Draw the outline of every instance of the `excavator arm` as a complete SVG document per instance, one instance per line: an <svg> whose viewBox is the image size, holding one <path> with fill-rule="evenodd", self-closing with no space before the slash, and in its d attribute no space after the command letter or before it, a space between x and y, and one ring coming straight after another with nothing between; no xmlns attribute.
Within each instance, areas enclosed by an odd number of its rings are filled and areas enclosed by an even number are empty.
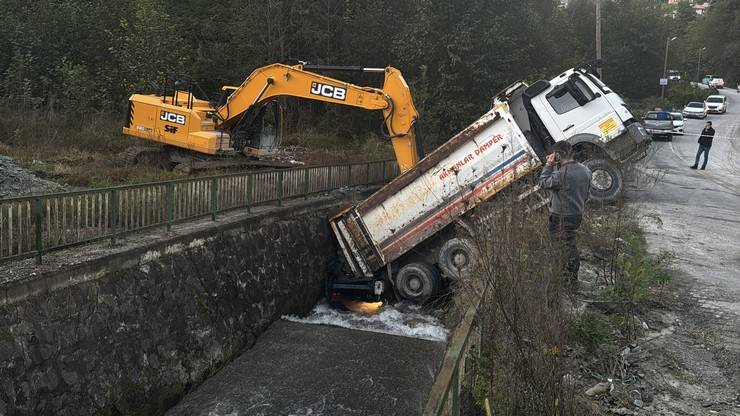
<svg viewBox="0 0 740 416"><path fill-rule="evenodd" d="M401 173L416 165L419 159L419 151L414 126L418 116L408 86L399 70L390 66L384 69L348 67L313 66L273 64L255 70L242 84L231 92L226 102L215 111L214 115L218 125L227 130L237 122L247 110L259 107L277 97L288 96L313 100L365 109L382 111L384 116L385 132L391 141ZM367 72L383 72L385 76L382 89L358 86L308 71L307 68L322 70L351 70Z"/></svg>

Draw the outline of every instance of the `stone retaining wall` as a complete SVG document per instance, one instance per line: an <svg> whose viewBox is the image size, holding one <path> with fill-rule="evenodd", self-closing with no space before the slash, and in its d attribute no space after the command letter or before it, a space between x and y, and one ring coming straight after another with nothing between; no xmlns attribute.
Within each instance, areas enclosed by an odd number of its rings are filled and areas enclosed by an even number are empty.
<svg viewBox="0 0 740 416"><path fill-rule="evenodd" d="M158 415L174 404L186 393L254 343L257 336L282 315L307 313L322 294L328 261L335 253L326 218L340 206L335 204L302 211L284 209L285 214L269 214L172 240L131 254L124 262L120 255L92 270L94 278L0 306L0 415ZM38 279L59 279L59 272ZM74 271L67 270L65 279L74 277Z"/></svg>

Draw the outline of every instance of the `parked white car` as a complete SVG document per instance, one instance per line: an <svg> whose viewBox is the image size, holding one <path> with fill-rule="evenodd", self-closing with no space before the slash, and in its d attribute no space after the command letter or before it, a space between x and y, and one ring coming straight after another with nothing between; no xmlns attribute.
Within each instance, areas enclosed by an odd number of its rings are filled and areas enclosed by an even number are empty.
<svg viewBox="0 0 740 416"><path fill-rule="evenodd" d="M671 112L670 114L673 118L673 130L674 134L678 135L682 135L684 131L684 119L683 115L679 112Z"/></svg>
<svg viewBox="0 0 740 416"><path fill-rule="evenodd" d="M686 118L706 118L707 112L706 105L702 102L689 102L686 107L682 111L682 115Z"/></svg>
<svg viewBox="0 0 740 416"><path fill-rule="evenodd" d="M720 95L711 95L707 97L704 103L707 109L707 112L709 113L724 114L727 110L727 97Z"/></svg>

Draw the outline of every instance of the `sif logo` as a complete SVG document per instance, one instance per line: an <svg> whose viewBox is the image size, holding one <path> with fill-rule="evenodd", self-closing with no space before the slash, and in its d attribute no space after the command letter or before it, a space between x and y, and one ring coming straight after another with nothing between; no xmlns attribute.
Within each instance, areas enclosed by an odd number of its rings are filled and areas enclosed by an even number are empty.
<svg viewBox="0 0 740 416"><path fill-rule="evenodd" d="M182 125L186 124L185 123L186 119L185 115L178 114L165 111L161 111L160 115L160 119L167 122L170 122Z"/></svg>
<svg viewBox="0 0 740 416"><path fill-rule="evenodd" d="M344 101L346 97L346 89L341 87L337 87L325 84L318 83L312 81L310 93L312 94Z"/></svg>

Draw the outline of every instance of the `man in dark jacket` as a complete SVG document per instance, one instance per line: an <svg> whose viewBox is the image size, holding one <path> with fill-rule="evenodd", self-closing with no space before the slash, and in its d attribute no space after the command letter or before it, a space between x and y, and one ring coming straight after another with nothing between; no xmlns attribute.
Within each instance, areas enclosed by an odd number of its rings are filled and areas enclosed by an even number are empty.
<svg viewBox="0 0 740 416"><path fill-rule="evenodd" d="M704 161L702 165L701 170L705 169L707 164L709 151L712 145L713 138L715 131L712 127L712 121L707 121L703 130L698 140L699 146L696 157L694 165L689 168L693 169L697 169L699 162L701 154L704 153Z"/></svg>
<svg viewBox="0 0 740 416"><path fill-rule="evenodd" d="M566 142L557 142L553 146L540 175L539 182L541 188L549 191L551 199L550 203L549 232L553 240L564 242L566 250L566 271L573 285L577 284L578 271L580 267L580 254L576 244L576 232L581 223L586 202L589 196L592 174L589 168L574 160L573 150L570 144Z"/></svg>

